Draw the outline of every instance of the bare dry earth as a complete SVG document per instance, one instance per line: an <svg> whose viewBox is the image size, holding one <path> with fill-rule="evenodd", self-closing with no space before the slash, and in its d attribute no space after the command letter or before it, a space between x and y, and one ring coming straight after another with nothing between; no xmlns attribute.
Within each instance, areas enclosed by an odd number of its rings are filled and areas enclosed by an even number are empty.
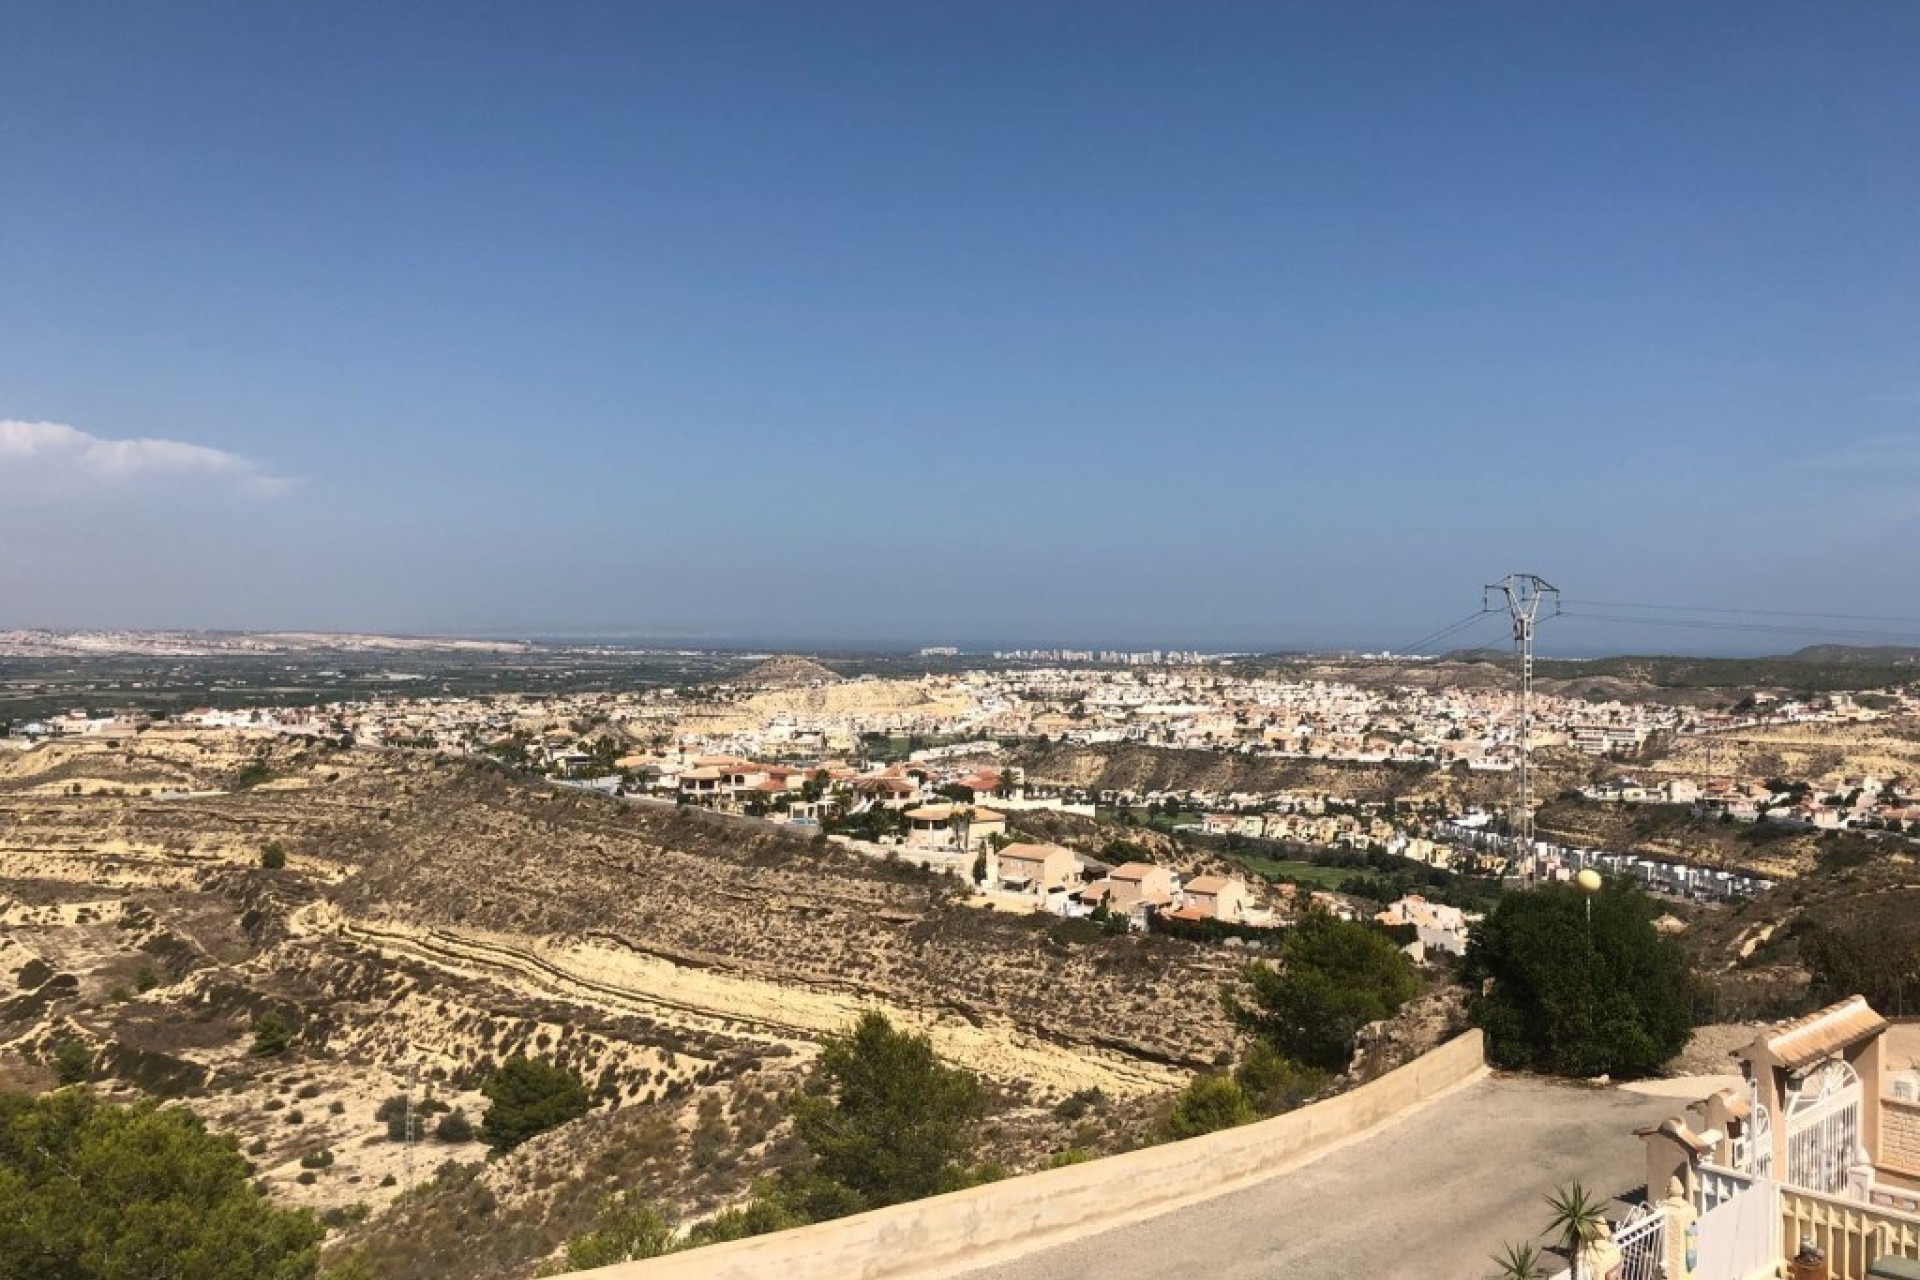
<svg viewBox="0 0 1920 1280"><path fill-rule="evenodd" d="M1093 746L1037 745L1023 747L1016 757L1033 781L1048 784L1132 791L1287 792L1362 801L1415 801L1429 799L1456 806L1505 804L1512 798L1513 775L1415 764L1370 763L1248 755L1229 752L1114 744ZM1542 794L1583 783L1606 767L1575 753L1546 750L1536 752L1536 774Z"/></svg>
<svg viewBox="0 0 1920 1280"><path fill-rule="evenodd" d="M704 707L689 713L676 728L678 734L725 734L758 728L783 715L834 718L858 717L865 721L892 715L904 723L915 718L940 719L976 714L980 706L970 694L946 681L929 677L923 680L862 680L795 688L773 689L752 693L741 701Z"/></svg>
<svg viewBox="0 0 1920 1280"><path fill-rule="evenodd" d="M1883 780L1920 777L1920 722L1902 717L1859 724L1818 724L1763 726L1731 733L1681 738L1672 743L1664 758L1644 771L1657 775L1675 773L1693 777L1726 776L1763 779L1776 777L1809 781L1822 788L1838 791L1847 780L1871 775Z"/></svg>

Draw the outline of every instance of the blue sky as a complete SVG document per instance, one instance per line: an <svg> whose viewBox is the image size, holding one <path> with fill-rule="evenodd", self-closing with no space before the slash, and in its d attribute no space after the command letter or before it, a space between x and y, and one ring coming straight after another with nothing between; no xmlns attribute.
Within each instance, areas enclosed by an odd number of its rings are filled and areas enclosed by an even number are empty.
<svg viewBox="0 0 1920 1280"><path fill-rule="evenodd" d="M918 643L1402 644L1473 609L1481 583L1515 568L1542 572L1574 598L1903 615L1920 575L1920 4L1882 3L745 4L26 4L11 10L0 102L0 593L0 624L563 632ZM1566 648L1789 648L1799 639L1581 624L1560 629Z"/></svg>

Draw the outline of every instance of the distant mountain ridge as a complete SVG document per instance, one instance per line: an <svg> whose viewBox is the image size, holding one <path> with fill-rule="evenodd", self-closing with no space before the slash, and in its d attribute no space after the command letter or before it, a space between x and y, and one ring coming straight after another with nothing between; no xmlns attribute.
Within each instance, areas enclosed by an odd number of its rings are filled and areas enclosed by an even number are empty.
<svg viewBox="0 0 1920 1280"><path fill-rule="evenodd" d="M1823 644L1805 647L1785 656L1791 660L1832 664L1887 665L1920 665L1920 647L1895 645L1873 646L1860 646L1837 644Z"/></svg>
<svg viewBox="0 0 1920 1280"><path fill-rule="evenodd" d="M841 682L845 677L812 659L794 655L780 655L759 664L740 675L735 682L744 685L768 688L788 688Z"/></svg>

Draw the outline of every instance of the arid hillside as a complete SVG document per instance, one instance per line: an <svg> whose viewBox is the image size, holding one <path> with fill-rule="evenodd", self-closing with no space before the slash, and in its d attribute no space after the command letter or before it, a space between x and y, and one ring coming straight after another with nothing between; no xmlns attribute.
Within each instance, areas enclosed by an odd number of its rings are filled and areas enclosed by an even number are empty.
<svg viewBox="0 0 1920 1280"><path fill-rule="evenodd" d="M1860 724L1808 724L1760 726L1744 730L1673 740L1661 760L1647 770L1652 776L1675 773L1696 777L1720 775L1765 779L1774 777L1807 781L1830 790L1841 790L1848 780L1871 775L1883 781L1920 777L1920 724L1903 717Z"/></svg>
<svg viewBox="0 0 1920 1280"><path fill-rule="evenodd" d="M1746 870L1777 880L1810 874L1837 851L1901 845L1900 841L1870 833L1820 831L1779 822L1737 823L1692 813L1689 806L1605 803L1565 797L1548 801L1537 813L1537 827L1542 838L1571 844L1736 870Z"/></svg>
<svg viewBox="0 0 1920 1280"><path fill-rule="evenodd" d="M1501 805L1510 800L1514 783L1510 774L1411 764L1316 760L1124 744L1104 744L1095 746L1035 745L1023 747L1014 757L1037 783L1141 792L1156 790L1228 792L1288 790L1301 795L1325 795L1360 801L1439 799L1454 805ZM1544 750L1536 753L1537 787L1544 794L1580 784L1605 769L1590 758L1567 752Z"/></svg>
<svg viewBox="0 0 1920 1280"><path fill-rule="evenodd" d="M980 709L972 696L948 682L929 678L918 680L899 679L843 681L839 683L793 685L788 681L757 691L738 701L701 706L687 712L675 730L680 734L720 734L756 728L781 715L799 714L813 717L892 716L905 723L915 719L936 719L972 715Z"/></svg>
<svg viewBox="0 0 1920 1280"><path fill-rule="evenodd" d="M784 1156L780 1102L827 1033L877 1007L983 1077L995 1096L993 1154L1012 1168L1032 1167L1070 1144L1099 1152L1137 1140L1175 1087L1234 1045L1217 994L1240 970L1235 951L1148 937L1095 938L963 903L956 881L749 823L542 785L475 761L150 732L120 741L69 741L0 757L0 1077L33 1088L76 1070L110 1093L180 1098L240 1139L276 1197L321 1209L404 1276L524 1276L615 1187L643 1183L660 1202L689 1214L716 1207ZM481 1080L513 1052L551 1058L580 1073L597 1102L588 1119L491 1163L473 1142L392 1143L381 1104L414 1082L414 1098L479 1116ZM284 1051L256 1052L276 1018L289 1029ZM476 1233L491 1233L483 1272L464 1251ZM426 1188L387 1212L407 1186Z"/></svg>

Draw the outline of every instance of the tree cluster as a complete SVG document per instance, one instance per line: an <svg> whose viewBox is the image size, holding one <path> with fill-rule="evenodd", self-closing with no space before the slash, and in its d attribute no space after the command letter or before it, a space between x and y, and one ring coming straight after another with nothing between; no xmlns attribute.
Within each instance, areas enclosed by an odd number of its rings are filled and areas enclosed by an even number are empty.
<svg viewBox="0 0 1920 1280"><path fill-rule="evenodd" d="M1408 960L1389 937L1371 925L1340 920L1322 912L1312 912L1285 934L1278 964L1255 963L1247 970L1250 1003L1228 992L1227 1010L1242 1027L1290 1061L1310 1069L1331 1073L1345 1072L1361 1028L1389 1017L1420 990Z"/></svg>
<svg viewBox="0 0 1920 1280"><path fill-rule="evenodd" d="M1589 900L1572 885L1553 885L1507 894L1471 937L1462 974L1471 992L1470 1015L1486 1034L1489 1059L1501 1067L1522 1067L1565 1076L1635 1078L1651 1074L1685 1046L1691 1031L1692 977L1679 944L1654 930L1655 904L1633 885L1611 880Z"/></svg>
<svg viewBox="0 0 1920 1280"><path fill-rule="evenodd" d="M83 1090L65 1089L35 1097L0 1093L0 1280L148 1280L161 1276L193 1277L197 1280L307 1280L315 1274L323 1228L310 1212L277 1209L256 1191L246 1162L230 1139L215 1137L186 1109L103 1105Z"/></svg>
<svg viewBox="0 0 1920 1280"><path fill-rule="evenodd" d="M506 1152L535 1136L584 1115L590 1107L590 1097L580 1077L563 1067L517 1054L509 1058L483 1083L481 1091L490 1104L482 1117L481 1136L495 1151Z"/></svg>
<svg viewBox="0 0 1920 1280"><path fill-rule="evenodd" d="M882 1013L868 1012L846 1034L828 1037L812 1087L791 1101L795 1129L811 1156L811 1177L819 1183L804 1196L815 1208L852 1212L925 1197L962 1186L973 1180L964 1163L972 1149L975 1129L985 1110L985 1090L972 1074L939 1061L926 1037L896 1030Z"/></svg>

